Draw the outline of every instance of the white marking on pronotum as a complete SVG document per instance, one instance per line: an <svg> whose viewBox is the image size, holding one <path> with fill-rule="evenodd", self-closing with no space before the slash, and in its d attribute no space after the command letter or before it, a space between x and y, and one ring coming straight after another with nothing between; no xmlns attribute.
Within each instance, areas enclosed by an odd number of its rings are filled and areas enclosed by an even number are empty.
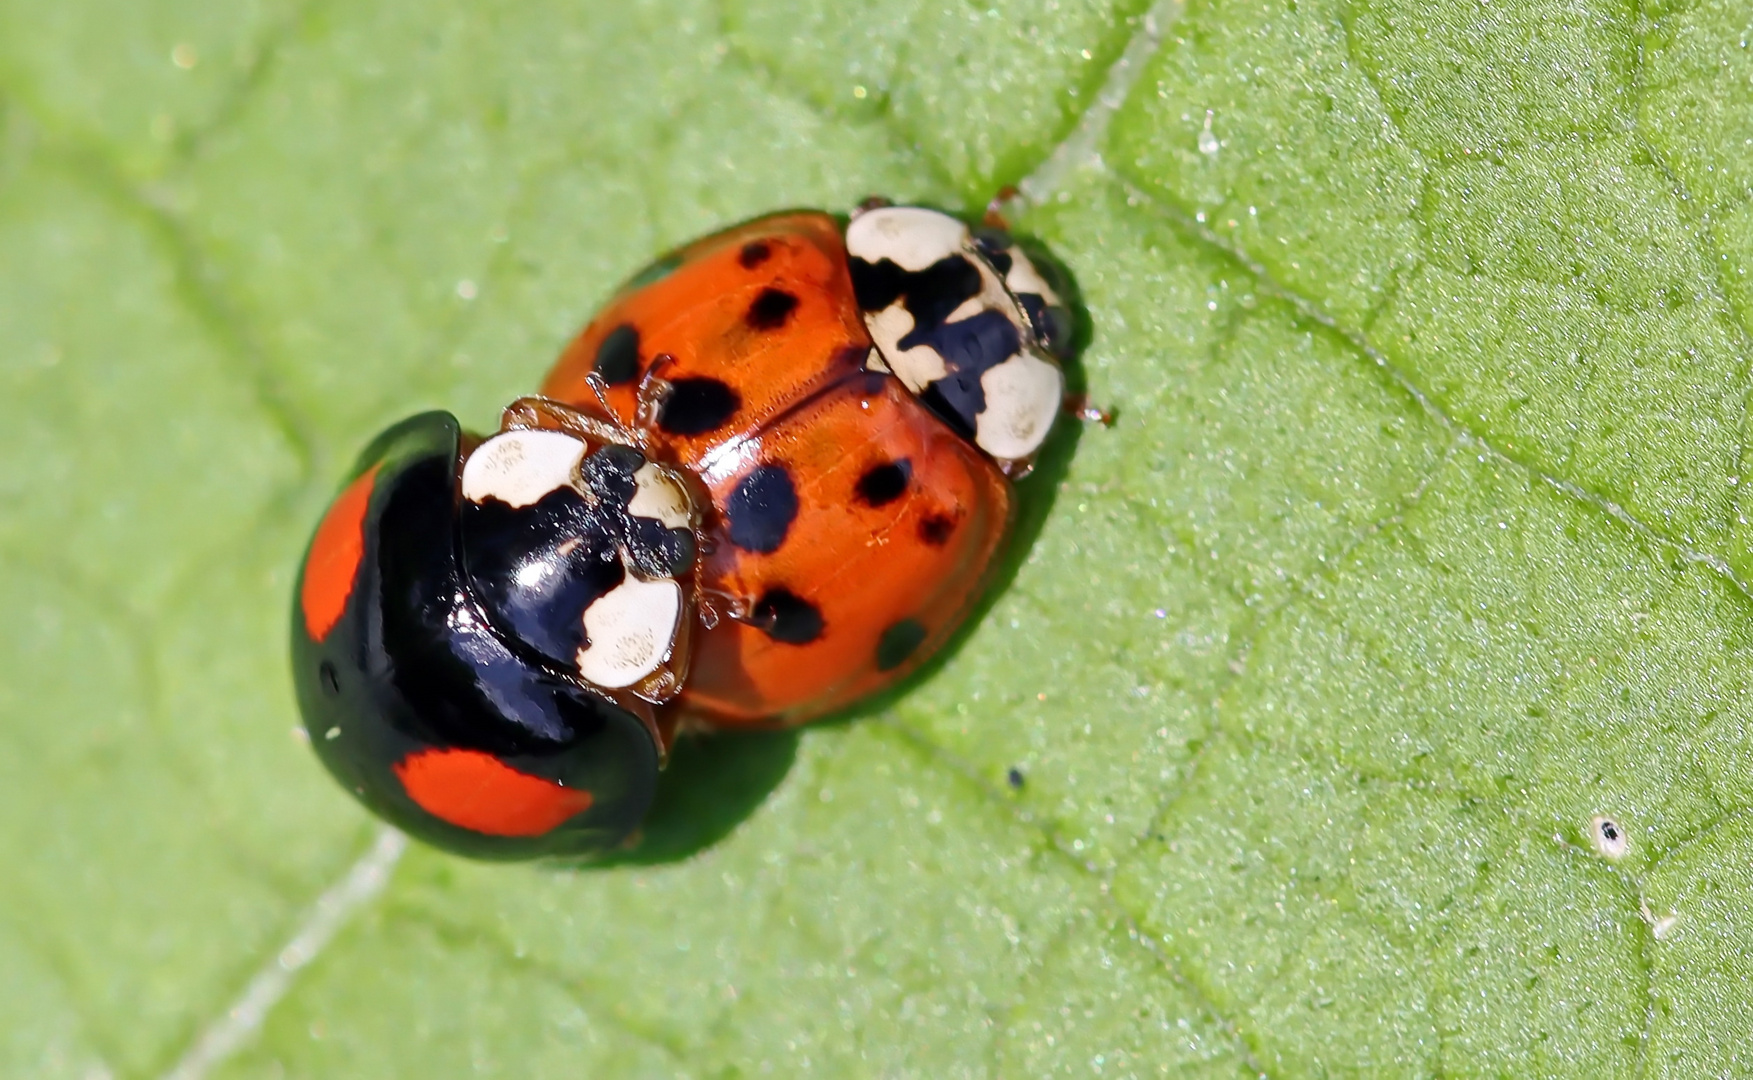
<svg viewBox="0 0 1753 1080"><path fill-rule="evenodd" d="M1036 451L1062 406L1064 391L1063 374L1057 366L1039 358L1029 351L1024 351L987 370L980 379L986 405L976 418L975 442L986 452L1001 461L1024 459Z"/></svg>
<svg viewBox="0 0 1753 1080"><path fill-rule="evenodd" d="M610 690L628 687L653 673L669 656L679 625L681 610L681 589L672 579L642 582L629 573L622 583L592 603L583 613L583 625L590 644L577 652L576 660L581 675L590 683Z"/></svg>
<svg viewBox="0 0 1753 1080"><path fill-rule="evenodd" d="M584 442L563 433L543 430L515 430L497 435L483 442L469 457L463 466L462 487L464 497L476 504L492 498L516 508L532 505L554 489L569 485L586 448Z"/></svg>
<svg viewBox="0 0 1753 1080"><path fill-rule="evenodd" d="M905 271L920 272L948 256L962 252L970 237L968 227L957 219L927 208L899 206L874 209L864 212L850 222L844 237L849 255L874 264L886 258Z"/></svg>
<svg viewBox="0 0 1753 1080"><path fill-rule="evenodd" d="M1014 294L1032 294L1040 296L1047 305L1058 305L1062 302L1056 291L1051 287L1032 262L1021 249L1014 246L1008 250L1012 260L1011 266L1005 276L1005 285Z"/></svg>
<svg viewBox="0 0 1753 1080"><path fill-rule="evenodd" d="M285 995L298 971L311 962L359 908L377 896L386 887L392 870L406 849L406 836L391 827L382 828L370 849L351 866L341 880L321 894L289 940L255 976L225 1013L203 1029L192 1046L166 1075L164 1080L197 1080L242 1048L258 1030L269 1012Z"/></svg>
<svg viewBox="0 0 1753 1080"><path fill-rule="evenodd" d="M1591 820L1588 830L1588 838L1592 848L1600 855L1610 860L1619 860L1629 851L1629 838L1622 824L1617 819L1599 814Z"/></svg>
<svg viewBox="0 0 1753 1080"><path fill-rule="evenodd" d="M866 313L866 324L882 355L889 359L888 368L910 389L917 393L949 373L942 356L930 345L917 345L902 351L898 342L912 331L915 324L912 316L902 304L896 303L874 313Z"/></svg>
<svg viewBox="0 0 1753 1080"><path fill-rule="evenodd" d="M648 462L634 472L635 491L627 507L631 515L657 520L667 528L678 529L690 527L692 514L692 503L684 486L678 477L654 463Z"/></svg>

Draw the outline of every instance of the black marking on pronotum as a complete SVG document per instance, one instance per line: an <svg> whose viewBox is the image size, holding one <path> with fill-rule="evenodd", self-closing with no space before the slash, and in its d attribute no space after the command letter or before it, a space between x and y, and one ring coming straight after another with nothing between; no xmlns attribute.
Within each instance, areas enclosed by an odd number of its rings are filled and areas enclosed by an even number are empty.
<svg viewBox="0 0 1753 1080"><path fill-rule="evenodd" d="M934 327L919 326L900 339L898 345L903 351L925 344L944 358L947 374L930 384L921 395L922 399L953 426L971 436L975 428L975 421L986 405L981 379L985 372L1020 352L1021 343L1016 324L1002 311L988 309L963 320Z"/></svg>
<svg viewBox="0 0 1753 1080"><path fill-rule="evenodd" d="M776 641L797 645L809 644L820 636L824 625L820 611L814 605L780 585L768 590L757 600L752 610L752 622Z"/></svg>
<svg viewBox="0 0 1753 1080"><path fill-rule="evenodd" d="M862 474L856 484L855 491L859 500L872 507L880 507L901 497L905 492L911 476L911 465L909 459L904 458L872 466Z"/></svg>
<svg viewBox="0 0 1753 1080"><path fill-rule="evenodd" d="M889 306L902 295L908 274L891 260L885 259L872 263L857 257L850 257L849 268L857 304L862 311L879 311Z"/></svg>
<svg viewBox="0 0 1753 1080"><path fill-rule="evenodd" d="M587 456L579 467L578 482L589 498L571 485L559 486L528 507L512 507L495 499L463 503L459 525L465 573L472 597L513 650L531 650L552 664L570 667L579 649L587 645L581 616L591 605L625 581L627 563L647 578L674 577L692 567L695 557L694 537L688 528L668 529L658 520L632 516L628 507L637 490L636 473L647 461L635 448L610 444Z"/></svg>
<svg viewBox="0 0 1753 1080"><path fill-rule="evenodd" d="M1018 328L1006 311L989 308L958 322L945 322L959 307L980 294L984 282L975 258L958 252L919 271L905 271L887 258L874 263L855 258L849 260L856 298L862 310L877 312L899 301L912 318L913 328L896 343L902 352L925 345L942 358L948 373L922 390L923 401L962 434L972 436L976 419L986 406L981 379L984 373L1018 353L1022 343Z"/></svg>
<svg viewBox="0 0 1753 1080"><path fill-rule="evenodd" d="M1017 293L1016 299L1035 331L1038 342L1052 354L1063 359L1070 353L1072 342L1071 333L1072 325L1070 315L1064 308L1048 306L1040 293Z"/></svg>
<svg viewBox="0 0 1753 1080"><path fill-rule="evenodd" d="M900 300L913 318L916 327L939 325L964 303L980 293L983 283L979 269L972 259L963 254L952 254L919 271L905 271L886 258L874 264L858 258L849 259L855 295L861 309L868 311L881 310Z"/></svg>
<svg viewBox="0 0 1753 1080"><path fill-rule="evenodd" d="M764 464L753 469L735 488L726 502L726 513L731 543L746 551L767 554L775 551L782 545L800 507L790 471L781 464Z"/></svg>
<svg viewBox="0 0 1753 1080"><path fill-rule="evenodd" d="M747 269L754 269L768 260L772 254L770 244L763 240L755 240L745 244L739 252L738 260L741 266Z"/></svg>
<svg viewBox="0 0 1753 1080"><path fill-rule="evenodd" d="M921 520L918 527L918 534L921 540L931 546L940 547L947 543L955 529L956 523L955 519L948 515L940 513L929 515Z"/></svg>
<svg viewBox="0 0 1753 1080"><path fill-rule="evenodd" d="M638 375L640 338L637 328L630 324L622 324L610 331L599 344L594 361L593 372L610 385L620 385L631 381Z"/></svg>
<svg viewBox="0 0 1753 1080"><path fill-rule="evenodd" d="M880 671L891 671L905 663L927 636L926 627L915 619L904 618L888 627L880 637L876 652L876 663Z"/></svg>
<svg viewBox="0 0 1753 1080"><path fill-rule="evenodd" d="M974 235L975 243L980 252L998 273L1002 277L1007 275L1013 264L1013 257L1010 250L1013 245L1009 235L1003 232L981 230Z"/></svg>
<svg viewBox="0 0 1753 1080"><path fill-rule="evenodd" d="M732 387L720 380L708 377L683 377L672 381L658 411L658 427L670 435L695 436L709 433L724 425L735 413L741 404L740 396Z"/></svg>
<svg viewBox="0 0 1753 1080"><path fill-rule="evenodd" d="M761 331L781 329L800 303L795 295L776 288L766 288L757 297L748 310L745 318L748 325L753 329Z"/></svg>
<svg viewBox="0 0 1753 1080"><path fill-rule="evenodd" d="M554 663L567 664L586 643L581 616L592 603L623 582L625 573L618 547L626 525L625 498L599 482L590 484L599 501L593 506L570 486L556 488L531 506L514 508L496 500L462 505L461 534L467 574L473 595L493 625L512 643L529 648Z"/></svg>

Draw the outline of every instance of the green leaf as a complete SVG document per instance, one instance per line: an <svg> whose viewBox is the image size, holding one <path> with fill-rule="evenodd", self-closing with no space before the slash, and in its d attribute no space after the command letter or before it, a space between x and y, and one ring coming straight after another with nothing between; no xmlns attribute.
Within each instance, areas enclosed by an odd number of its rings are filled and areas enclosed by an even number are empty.
<svg viewBox="0 0 1753 1080"><path fill-rule="evenodd" d="M364 1076L1717 1075L1753 1072L1753 831L1753 536L1744 499L1753 253L1753 17L1731 0L1610 4L1596 0L1278 0L1256 4L1023 0L1002 5L756 0L595 3L0 3L0 832L0 1075ZM378 427L423 407L449 407L477 427L527 389L613 284L671 243L777 206L846 207L872 191L977 211L1006 183L1031 197L1018 216L1075 274L1094 328L1083 375L1120 422L1079 432L1024 488L1030 510L1012 575L970 634L907 692L798 735L706 739L681 757L644 853L605 869L480 866L385 840L296 740L282 640L294 562L337 477ZM1598 818L1615 821L1624 853L1599 842Z"/></svg>

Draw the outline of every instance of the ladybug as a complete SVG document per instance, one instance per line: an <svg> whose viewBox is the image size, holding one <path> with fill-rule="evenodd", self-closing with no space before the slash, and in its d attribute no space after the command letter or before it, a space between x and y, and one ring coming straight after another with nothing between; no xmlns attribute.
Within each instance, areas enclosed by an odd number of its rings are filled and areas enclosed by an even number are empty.
<svg viewBox="0 0 1753 1080"><path fill-rule="evenodd" d="M623 845L648 810L666 752L679 728L791 725L832 713L906 676L945 642L982 592L1014 521L1013 480L1025 475L1063 407L1073 321L1060 292L1002 228L975 228L937 210L869 202L847 220L814 211L764 217L684 246L633 277L565 349L537 395L513 402L490 437L469 436L447 412L421 414L392 427L368 447L319 525L302 565L292 619L294 679L307 734L329 771L379 816L443 848L490 859L589 854Z"/></svg>

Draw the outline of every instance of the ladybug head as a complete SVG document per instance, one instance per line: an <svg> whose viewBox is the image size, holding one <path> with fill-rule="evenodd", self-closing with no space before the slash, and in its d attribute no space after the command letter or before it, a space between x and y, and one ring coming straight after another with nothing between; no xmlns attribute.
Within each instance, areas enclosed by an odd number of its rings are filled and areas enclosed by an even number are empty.
<svg viewBox="0 0 1753 1080"><path fill-rule="evenodd" d="M391 427L368 448L317 530L304 561L294 606L292 659L297 696L313 747L341 784L386 820L440 847L476 857L509 858L595 853L618 845L637 827L651 801L663 750L649 705L679 689L692 609L695 513L686 485L633 449L548 430L505 430L464 453L464 436L452 415L428 412Z"/></svg>
<svg viewBox="0 0 1753 1080"><path fill-rule="evenodd" d="M1026 471L1063 406L1066 382L1059 362L1070 354L1075 334L1071 308L1025 252L1003 230L983 229L977 236L960 219L922 207L874 206L857 213L847 227L845 239L855 296L884 367L893 373L937 415L974 442L1010 474Z"/></svg>

